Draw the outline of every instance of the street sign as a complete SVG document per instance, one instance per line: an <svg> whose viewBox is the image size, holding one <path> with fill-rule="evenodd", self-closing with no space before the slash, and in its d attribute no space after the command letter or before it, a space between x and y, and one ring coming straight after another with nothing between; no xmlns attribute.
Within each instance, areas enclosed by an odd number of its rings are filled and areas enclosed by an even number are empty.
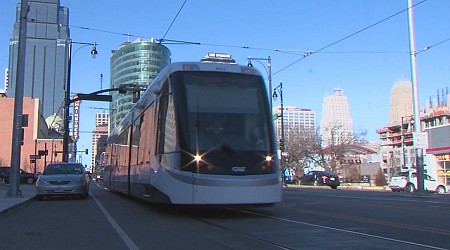
<svg viewBox="0 0 450 250"><path fill-rule="evenodd" d="M414 132L413 135L413 142L414 148L428 149L428 136L427 132Z"/></svg>
<svg viewBox="0 0 450 250"><path fill-rule="evenodd" d="M30 155L30 160L32 160L41 159L41 155Z"/></svg>
<svg viewBox="0 0 450 250"><path fill-rule="evenodd" d="M48 155L48 150L38 150L38 155Z"/></svg>

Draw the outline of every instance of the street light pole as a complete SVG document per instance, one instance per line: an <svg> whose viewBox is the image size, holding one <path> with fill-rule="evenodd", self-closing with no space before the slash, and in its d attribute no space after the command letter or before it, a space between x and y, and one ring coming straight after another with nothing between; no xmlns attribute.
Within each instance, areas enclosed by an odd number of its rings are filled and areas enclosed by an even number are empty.
<svg viewBox="0 0 450 250"><path fill-rule="evenodd" d="M84 46L92 45L93 47L91 51L91 55L94 59L98 53L96 49L96 43L92 43L74 42L72 40L68 40L68 64L67 77L65 89L64 108L64 123L63 146L63 162L69 162L69 117L70 101L71 73L72 50L72 43L86 45Z"/></svg>
<svg viewBox="0 0 450 250"><path fill-rule="evenodd" d="M272 114L272 82L271 63L271 58L269 55L268 58L254 58L248 57L248 62L247 66L249 67L253 67L253 65L251 62L252 60L256 61L262 65L265 69L267 74L268 74L268 81L269 97L270 111ZM266 69L265 65L260 62L260 60L264 60L268 62L267 64L267 68Z"/></svg>
<svg viewBox="0 0 450 250"><path fill-rule="evenodd" d="M285 170L285 162L284 157L285 147L285 143L284 124L284 115L283 96L283 91L282 82L280 82L280 84L276 87L274 88L273 93L273 98L277 98L277 89L280 95L281 117L281 132L280 147L281 155L280 157L281 163L282 177ZM282 182L284 186L284 178L282 178Z"/></svg>
<svg viewBox="0 0 450 250"><path fill-rule="evenodd" d="M406 162L405 145L405 141L404 137L405 135L403 127L404 122L404 118L402 115L401 120L401 129L402 145L402 151L403 161L402 168L406 168Z"/></svg>

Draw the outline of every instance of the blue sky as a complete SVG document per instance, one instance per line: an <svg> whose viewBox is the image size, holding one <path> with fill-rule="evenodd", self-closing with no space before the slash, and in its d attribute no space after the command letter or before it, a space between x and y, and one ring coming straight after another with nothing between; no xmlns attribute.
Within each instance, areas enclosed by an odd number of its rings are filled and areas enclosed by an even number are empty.
<svg viewBox="0 0 450 250"><path fill-rule="evenodd" d="M110 53L125 41L141 37L158 39L163 38L177 40L201 43L201 45L165 45L172 51L172 61L196 61L209 52L225 52L231 54L238 63L247 64L247 57L272 58L273 87L283 82L285 105L310 108L316 112L318 125L320 124L323 97L337 87L341 88L348 97L355 130L362 129L367 130L369 141L380 142L375 130L382 127L388 122L390 92L394 82L411 79L407 11L399 14L321 51L304 58L304 52L316 51L399 12L407 8L407 0L322 0L248 1L188 0L168 32L168 28L185 0L157 1L153 0L113 1L109 0L61 0L61 5L69 7L72 40L76 42L98 42L98 55L96 59L90 58L90 47L81 48L74 43L72 67L72 93L89 93L100 89L100 74L103 74L102 88L108 88L110 79L109 70ZM450 86L450 14L450 0L427 0L414 8L415 37L417 50L446 41L417 55L420 106L424 107L426 98L436 95L436 91ZM15 18L16 0L3 0L0 15L0 69L6 68L8 63L8 46ZM83 102L81 112L79 149L91 148L91 135L94 125L94 114L101 111L97 107L108 107L105 103ZM267 72L261 64L254 62L254 66L265 76ZM83 156L82 163L90 165L90 156ZM130 38L119 34L131 34ZM413 0L415 4L423 1ZM297 61L293 66L285 67Z"/></svg>

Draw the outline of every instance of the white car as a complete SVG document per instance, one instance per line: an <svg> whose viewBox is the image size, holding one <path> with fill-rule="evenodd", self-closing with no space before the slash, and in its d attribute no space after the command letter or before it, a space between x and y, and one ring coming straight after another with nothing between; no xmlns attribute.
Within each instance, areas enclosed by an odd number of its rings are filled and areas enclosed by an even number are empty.
<svg viewBox="0 0 450 250"><path fill-rule="evenodd" d="M391 179L389 183L389 188L394 192L398 192L403 191L412 192L416 191L417 185L417 173L414 171L406 171L402 172L397 172ZM436 180L430 176L424 173L424 191L434 192L438 194L443 194L447 192L445 184L441 182Z"/></svg>
<svg viewBox="0 0 450 250"><path fill-rule="evenodd" d="M59 196L80 196L84 199L87 199L89 194L89 177L82 164L78 163L56 162L58 163L51 163L46 166L43 173L39 176L35 186L36 188L36 199L41 201L44 197Z"/></svg>

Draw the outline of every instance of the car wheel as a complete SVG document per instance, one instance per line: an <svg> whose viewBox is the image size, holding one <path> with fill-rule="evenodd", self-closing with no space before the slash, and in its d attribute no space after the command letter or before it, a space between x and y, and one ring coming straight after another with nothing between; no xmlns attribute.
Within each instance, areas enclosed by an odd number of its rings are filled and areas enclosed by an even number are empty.
<svg viewBox="0 0 450 250"><path fill-rule="evenodd" d="M444 194L446 190L445 189L443 186L438 186L436 190L436 193L439 194Z"/></svg>
<svg viewBox="0 0 450 250"><path fill-rule="evenodd" d="M87 199L89 196L89 190L87 189L84 194L81 195L82 200L83 199Z"/></svg>
<svg viewBox="0 0 450 250"><path fill-rule="evenodd" d="M28 184L33 184L34 182L34 178L30 177L28 177L26 181Z"/></svg>
<svg viewBox="0 0 450 250"><path fill-rule="evenodd" d="M411 183L407 184L407 185L405 189L405 191L409 192L413 193L411 192L415 192L415 188L414 184Z"/></svg>
<svg viewBox="0 0 450 250"><path fill-rule="evenodd" d="M329 186L333 189L337 189L337 186Z"/></svg>

